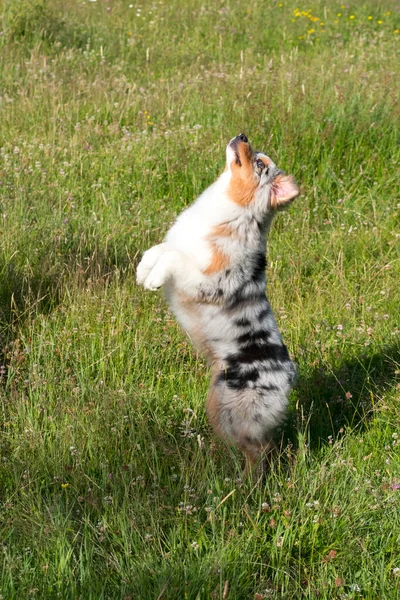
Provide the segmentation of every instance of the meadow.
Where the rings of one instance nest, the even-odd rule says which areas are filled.
[[[399,78],[400,7],[397,1],[247,0],[182,0],[139,2],[132,0],[5,0],[0,5],[0,360],[0,599],[143,600],[400,599],[400,215]],[[267,292],[288,347],[299,368],[299,381],[292,394],[287,423],[277,434],[280,451],[265,481],[243,480],[241,456],[213,436],[204,413],[209,371],[171,315],[160,294],[145,292],[135,285],[135,269],[142,252],[162,239],[172,221],[224,168],[226,142],[240,131],[298,181],[303,192],[287,212],[277,215],[268,240]]]

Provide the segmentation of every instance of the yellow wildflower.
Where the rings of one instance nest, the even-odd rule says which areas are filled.
[[[69,486],[69,483],[62,483],[61,486],[64,490],[65,489]]]
[[[368,16],[368,20],[372,20],[374,18],[372,16]]]
[[[354,15],[349,15],[351,16],[348,18],[353,19],[356,17]]]
[[[378,20],[377,22],[380,26],[383,22],[382,20]]]

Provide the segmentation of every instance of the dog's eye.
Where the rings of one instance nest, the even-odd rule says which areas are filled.
[[[257,168],[262,169],[265,167],[265,163],[261,160],[259,159],[256,164],[257,166]]]

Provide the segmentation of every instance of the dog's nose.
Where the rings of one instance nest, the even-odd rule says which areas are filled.
[[[242,134],[238,134],[240,135],[238,136],[240,140],[246,143],[248,143],[248,139],[246,135]]]

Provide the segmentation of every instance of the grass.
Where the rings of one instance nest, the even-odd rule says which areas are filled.
[[[400,12],[396,0],[344,4],[311,0],[306,6],[290,0],[280,2],[179,1],[146,3],[111,1],[10,0],[0,6],[0,213],[3,229],[0,242],[1,426],[0,453],[1,598],[141,599],[400,599],[400,441],[400,341],[399,66]],[[268,254],[268,294],[300,373],[285,427],[279,433],[282,451],[265,483],[242,481],[241,457],[213,437],[203,412],[208,376],[203,358],[196,356],[159,295],[145,293],[134,285],[134,270],[142,251],[162,239],[171,221],[223,169],[225,143],[241,131],[300,182],[303,193],[288,212],[278,216],[271,232]]]

